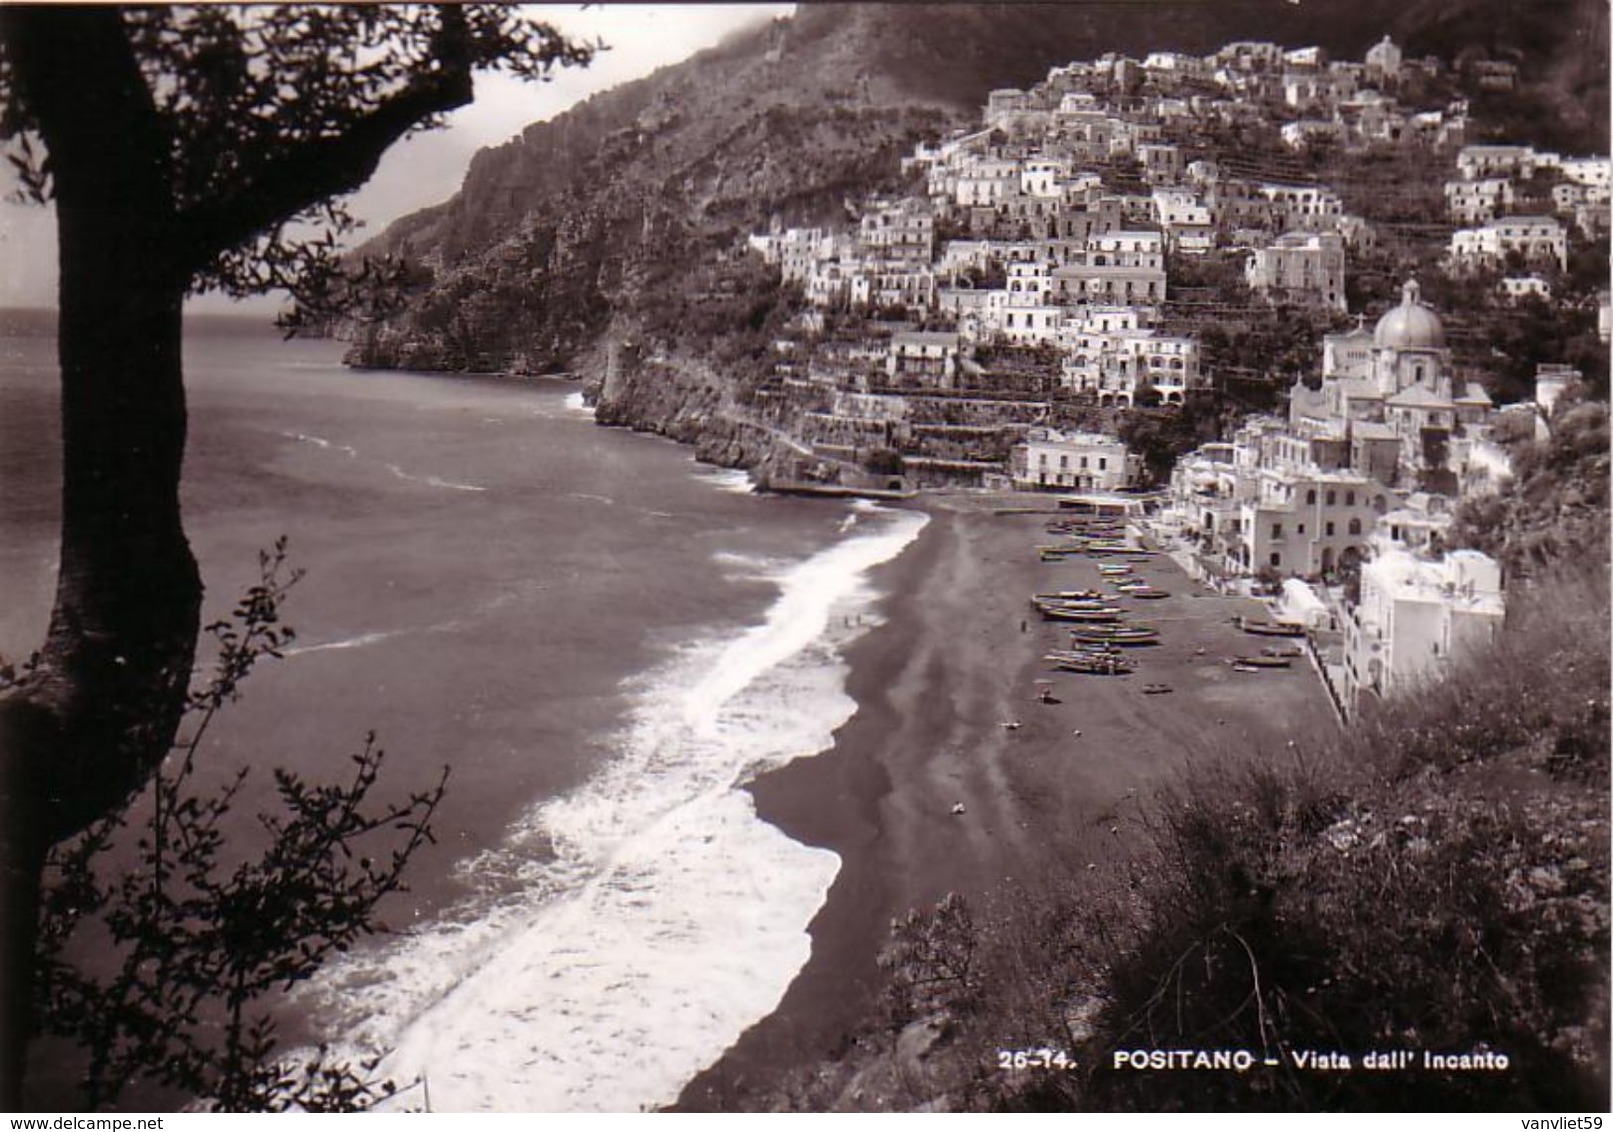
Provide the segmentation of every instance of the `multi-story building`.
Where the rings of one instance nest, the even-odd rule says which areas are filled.
[[[1508,216],[1491,220],[1476,228],[1459,229],[1451,235],[1449,247],[1449,264],[1454,271],[1463,272],[1502,266],[1514,254],[1525,263],[1553,264],[1559,269],[1567,269],[1567,241],[1565,229],[1554,216]]]
[[[1473,179],[1463,179],[1445,182],[1444,189],[1448,216],[1458,224],[1476,224],[1491,220],[1511,209],[1514,199],[1513,181],[1505,177],[1485,177]]]
[[[1474,550],[1454,550],[1435,562],[1398,548],[1383,552],[1361,568],[1361,599],[1345,619],[1345,707],[1354,717],[1371,709],[1373,702],[1409,692],[1443,677],[1454,663],[1494,640],[1505,619],[1505,604],[1500,565]]]
[[[888,261],[930,264],[934,250],[934,218],[927,203],[910,197],[898,201],[878,203],[861,217],[859,231],[862,253],[869,258]]]
[[[1366,75],[1372,80],[1390,86],[1397,84],[1400,78],[1403,56],[1402,50],[1387,35],[1377,44],[1368,50],[1365,56]]]
[[[1459,175],[1464,179],[1470,180],[1493,176],[1515,176],[1525,179],[1532,177],[1538,166],[1555,163],[1555,156],[1538,154],[1532,146],[1504,145],[1473,145],[1463,147],[1458,154],[1456,162]]]
[[[1269,246],[1256,249],[1246,266],[1246,278],[1250,287],[1269,301],[1290,300],[1320,305],[1341,311],[1346,310],[1345,281],[1345,251],[1341,237],[1331,233],[1301,234],[1292,233],[1279,237]]]
[[[1068,388],[1095,396],[1101,404],[1135,405],[1141,390],[1152,387],[1163,403],[1182,404],[1188,392],[1203,385],[1198,340],[1188,336],[1166,335],[1135,325],[1102,329],[1104,318],[1086,318],[1059,339],[1065,350],[1061,365],[1061,383]]]
[[[1342,199],[1329,187],[1314,185],[1292,185],[1265,183],[1258,186],[1258,194],[1267,202],[1272,225],[1278,232],[1324,232],[1334,230],[1344,210]]]
[[[1124,444],[1115,437],[1093,433],[1064,433],[1048,428],[1032,428],[1024,444],[1013,448],[1010,465],[1014,486],[1023,489],[1069,489],[1113,492],[1135,484],[1140,468],[1139,458],[1129,453]]]
[[[1210,208],[1200,200],[1196,191],[1189,188],[1161,188],[1153,190],[1156,220],[1164,231],[1167,243],[1176,252],[1199,253],[1208,251],[1214,247],[1215,226]]]
[[[875,260],[860,262],[849,269],[849,301],[854,306],[874,309],[903,307],[916,310],[932,309],[935,301],[935,277],[927,261],[922,263],[909,260]]]

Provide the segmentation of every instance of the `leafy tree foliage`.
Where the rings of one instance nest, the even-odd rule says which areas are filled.
[[[95,1109],[115,1102],[125,1086],[142,1079],[182,1090],[221,1111],[344,1111],[367,1108],[394,1088],[322,1049],[312,1059],[278,1060],[274,1024],[258,1004],[266,995],[308,979],[330,956],[377,929],[375,910],[382,897],[398,889],[408,860],[431,838],[430,823],[448,773],[431,789],[378,808],[368,805],[385,757],[368,735],[347,783],[314,785],[283,769],[272,772],[282,812],[257,817],[267,846],[254,858],[239,861],[227,824],[247,770],[213,794],[201,793],[195,781],[200,746],[219,712],[239,697],[242,681],[264,657],[278,657],[295,632],[280,621],[280,603],[301,572],[284,573],[284,539],[261,558],[262,576],[228,618],[207,626],[219,649],[213,678],[191,696],[185,715],[193,723],[176,748],[176,767],[159,770],[145,796],[151,811],[135,825],[134,865],[107,876],[110,851],[136,821],[132,806],[51,851],[38,961],[45,1030],[74,1040],[89,1054],[83,1082],[86,1103]],[[96,967],[115,959],[110,976],[89,975],[68,957],[86,941],[94,942]]]
[[[1457,545],[1472,547],[1498,557],[1512,570],[1533,573],[1560,562],[1607,560],[1609,527],[1609,423],[1607,403],[1565,395],[1554,408],[1545,438],[1520,440],[1511,446],[1513,483],[1503,492],[1469,498],[1458,508],[1451,536]]]
[[[58,350],[61,365],[64,481],[58,590],[38,664],[0,695],[0,1108],[18,1108],[29,1024],[40,874],[49,846],[95,827],[146,785],[166,756],[185,710],[200,621],[202,584],[180,520],[179,483],[188,424],[181,361],[184,296],[209,288],[240,296],[280,285],[314,301],[330,293],[338,274],[336,239],[352,225],[336,199],[364,184],[390,144],[471,100],[475,72],[497,69],[536,79],[557,64],[585,63],[591,51],[498,5],[383,6],[335,5],[152,7],[7,5],[0,9],[0,135],[28,193],[56,202],[60,257]],[[303,239],[295,224],[323,224],[325,235]]]

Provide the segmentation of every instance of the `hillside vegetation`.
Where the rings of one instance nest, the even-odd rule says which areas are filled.
[[[1558,566],[1516,597],[1504,637],[1444,683],[1398,702],[1369,725],[1333,739],[1302,738],[1284,752],[1216,752],[1218,770],[1188,777],[1158,797],[1142,819],[1146,849],[1111,873],[1052,874],[975,909],[954,898],[896,924],[885,957],[888,993],[844,1054],[777,1084],[774,1104],[808,1109],[1097,1110],[1601,1110],[1608,1099],[1608,577],[1604,563]],[[1115,1054],[1147,1049],[1248,1050],[1257,1063],[1246,1072],[1117,1069]],[[1076,1068],[1003,1070],[999,1050],[1064,1050]],[[1454,1072],[1422,1068],[1422,1051],[1506,1060],[1506,1068]],[[1351,1069],[1301,1069],[1294,1056],[1307,1050],[1348,1055]],[[1412,1065],[1396,1072],[1365,1067],[1367,1052],[1411,1050]]]

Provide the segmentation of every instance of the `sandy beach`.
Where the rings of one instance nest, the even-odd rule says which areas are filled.
[[[1129,650],[1139,667],[1130,677],[1094,676],[1052,671],[1042,657],[1068,643],[1068,625],[1042,621],[1028,603],[1033,592],[1101,587],[1096,560],[1082,556],[1044,563],[1035,551],[1052,516],[1011,509],[1054,505],[1026,496],[956,495],[925,499],[932,521],[912,547],[875,573],[885,622],[850,648],[850,693],[860,705],[829,751],[764,776],[752,788],[759,814],[799,841],[835,850],[843,865],[827,902],[811,925],[813,955],[774,1013],[756,1025],[718,1063],[687,1086],[678,1106],[687,1110],[748,1109],[762,1103],[757,1087],[793,1063],[816,1060],[840,1045],[878,987],[876,960],[893,918],[954,891],[985,902],[1007,885],[1060,868],[1101,867],[1138,843],[1140,805],[1191,763],[1245,756],[1279,758],[1290,735],[1335,726],[1326,692],[1308,663],[1254,673],[1236,672],[1226,660],[1272,642],[1241,633],[1233,618],[1264,613],[1257,602],[1205,591],[1163,554],[1133,568],[1172,596],[1156,601],[1127,600],[1128,619],[1158,626],[1161,644]],[[1052,681],[1052,703],[1039,701],[1037,680]],[[1170,694],[1144,694],[1149,683],[1168,684]]]

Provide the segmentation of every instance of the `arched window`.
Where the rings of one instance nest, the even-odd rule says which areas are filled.
[[[1335,490],[1329,489],[1326,494],[1326,504],[1329,506],[1335,506],[1337,499]]]
[[[1360,536],[1362,527],[1361,521],[1357,518],[1350,518],[1348,525],[1348,533],[1352,536]]]
[[[1307,505],[1314,505],[1317,500],[1317,491],[1313,488],[1307,490],[1305,501]]]
[[[1354,491],[1351,490],[1346,492],[1346,497],[1345,501],[1347,506],[1354,506],[1356,501]]]

